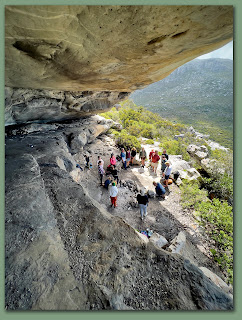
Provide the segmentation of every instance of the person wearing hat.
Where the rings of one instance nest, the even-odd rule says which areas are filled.
[[[164,183],[165,187],[168,187],[168,181],[172,170],[172,166],[171,166],[169,161],[166,161],[166,168],[163,173],[164,174],[162,174],[164,178],[165,176],[165,180]]]
[[[117,207],[117,201],[118,187],[117,189],[116,184],[117,183],[113,182],[109,185],[109,191],[111,202],[111,207],[114,206],[114,208]]]

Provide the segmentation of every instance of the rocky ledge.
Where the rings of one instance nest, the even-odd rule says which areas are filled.
[[[85,177],[76,165],[82,161],[84,152],[93,151],[102,154],[105,145],[101,140],[98,149],[93,138],[73,147],[71,139],[83,134],[84,126],[88,132],[88,124],[86,119],[78,128],[78,122],[55,125],[54,129],[49,125],[39,125],[39,129],[30,126],[11,130],[6,138],[6,210],[5,214],[6,258],[6,309],[11,310],[99,310],[104,309],[131,310],[230,310],[234,307],[231,297],[212,282],[195,264],[178,254],[163,250],[154,242],[143,239],[132,226],[119,216],[111,213],[103,206],[97,192],[99,183],[89,175],[89,170]],[[90,124],[95,132],[104,133],[111,124],[94,118]],[[127,196],[125,191],[124,198],[127,204]]]

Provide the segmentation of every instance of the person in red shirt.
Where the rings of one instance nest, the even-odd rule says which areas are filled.
[[[154,173],[156,173],[158,165],[158,163],[160,159],[159,154],[158,156],[158,151],[156,150],[154,155],[152,157],[152,163],[151,163]]]

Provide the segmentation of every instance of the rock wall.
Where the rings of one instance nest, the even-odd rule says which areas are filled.
[[[9,134],[6,138],[6,200],[5,204],[6,266],[6,297],[5,302],[7,310],[99,310],[103,309],[130,310],[230,310],[234,307],[231,298],[216,286],[194,265],[180,256],[164,251],[151,242],[142,240],[136,231],[123,220],[110,214],[93,198],[89,195],[89,190],[82,186],[82,181],[78,180],[78,168],[76,168],[76,150],[71,148],[70,138],[71,134],[78,136],[78,121],[73,124],[62,124],[52,130],[50,125],[39,125],[42,131],[37,131],[28,127],[30,134],[14,135]],[[106,132],[108,125],[99,121],[96,132]],[[79,133],[83,132],[84,126],[88,130],[87,123],[79,124]],[[22,133],[28,131],[24,127]],[[94,122],[90,124],[94,128]],[[103,131],[99,129],[103,125]]]
[[[7,91],[6,121],[9,124],[33,121],[54,121],[81,116],[107,109],[125,97],[134,90],[142,88],[165,77],[181,65],[203,54],[219,48],[233,38],[233,6],[113,6],[100,6],[5,6],[5,86],[13,88],[22,88],[27,89],[14,92]],[[36,89],[45,91],[37,91],[28,89]]]

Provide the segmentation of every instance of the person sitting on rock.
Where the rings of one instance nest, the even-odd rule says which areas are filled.
[[[141,217],[141,221],[142,220],[147,216],[147,211],[148,201],[149,203],[148,197],[145,193],[144,189],[142,189],[140,193],[140,194],[137,195],[137,200],[139,205]]]
[[[116,158],[114,154],[112,152],[110,159],[110,165],[116,167]]]
[[[133,165],[133,162],[136,156],[137,152],[136,148],[134,146],[131,151],[131,165]]]
[[[89,168],[89,163],[90,159],[88,155],[84,155],[84,157],[86,161],[86,166],[89,170],[90,166]]]
[[[165,195],[166,191],[165,189],[159,182],[153,181],[153,185],[155,186],[156,196],[160,197],[158,196],[160,196],[165,199]]]
[[[103,185],[102,182],[103,176],[105,173],[105,171],[102,165],[102,161],[100,160],[99,159],[98,166],[98,171],[100,178],[100,185],[102,186]]]
[[[168,187],[168,181],[172,170],[172,166],[171,166],[169,161],[166,161],[166,168],[162,175],[165,177],[164,183],[165,187]]]
[[[158,156],[158,152],[157,149],[152,157],[152,162],[151,160],[152,164],[153,172],[156,173],[158,165],[158,163],[160,159],[159,154]]]
[[[104,183],[104,186],[107,190],[111,182],[111,178],[112,177],[108,176]]]
[[[146,152],[143,146],[141,150],[140,149],[139,157],[141,160],[141,165],[144,169],[146,156]]]
[[[118,188],[116,186],[115,182],[112,182],[109,186],[109,191],[111,202],[111,207],[114,206],[114,208],[117,207],[117,200]]]

